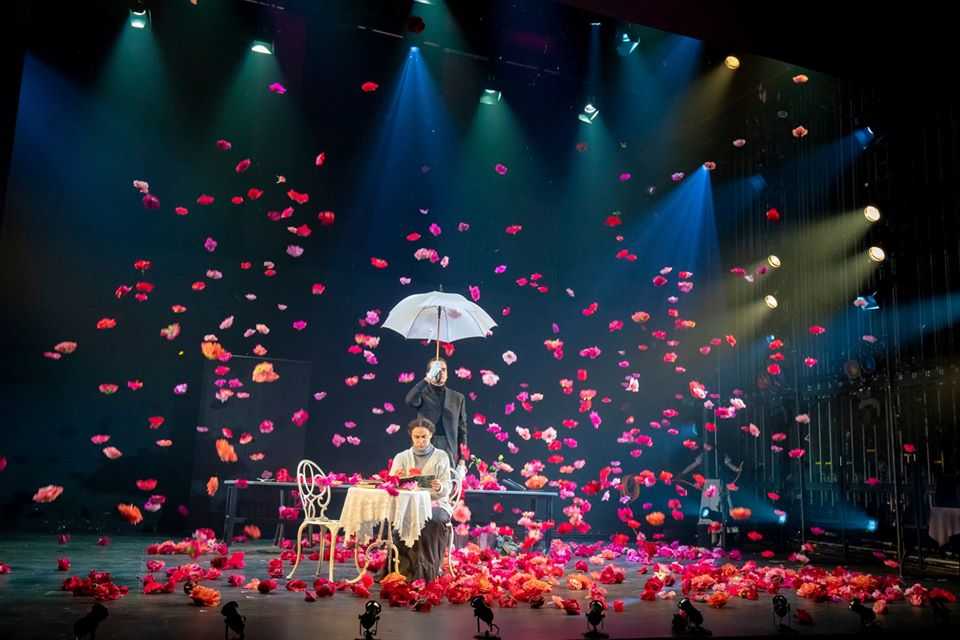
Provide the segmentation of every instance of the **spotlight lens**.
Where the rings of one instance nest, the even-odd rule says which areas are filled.
[[[771,309],[776,309],[778,306],[778,302],[776,298],[772,295],[768,295],[764,297],[764,303]]]
[[[877,529],[877,521],[873,519],[869,519],[867,523],[867,527],[866,528],[867,532],[875,532]]]
[[[885,253],[883,249],[879,247],[874,246],[869,248],[868,253],[870,260],[871,260],[877,263],[883,262],[885,259]]]
[[[740,66],[740,61],[737,57],[733,56],[726,56],[724,63],[729,69],[734,70],[738,69]]]
[[[775,255],[771,254],[767,260],[768,264],[773,268],[779,268],[781,265],[781,261],[779,257]]]
[[[871,223],[876,222],[880,219],[880,212],[878,208],[874,206],[866,206],[863,212],[866,219]]]
[[[703,519],[708,519],[710,514],[710,509],[707,507],[703,507],[700,513],[700,517]]]
[[[591,103],[587,103],[584,108],[584,112],[589,115],[597,111],[596,107],[594,107]]]
[[[136,18],[130,21],[130,25],[132,28],[139,29],[144,29],[146,25],[144,20],[141,18]]]
[[[483,94],[481,97],[480,102],[483,104],[491,105],[495,105],[499,103],[501,99],[502,95],[500,91],[496,89],[484,89]]]
[[[268,55],[272,55],[272,47],[268,43],[261,41],[255,41],[251,47],[251,51],[256,53]]]
[[[786,514],[782,515],[778,515],[778,524],[782,525],[786,523],[787,518]]]

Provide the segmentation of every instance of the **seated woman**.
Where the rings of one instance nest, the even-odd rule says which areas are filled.
[[[400,562],[400,572],[411,581],[422,578],[429,582],[440,576],[445,551],[449,543],[449,532],[447,528],[453,508],[449,500],[451,485],[450,475],[451,465],[448,453],[432,445],[431,440],[435,431],[435,425],[427,418],[419,417],[409,423],[408,428],[412,443],[411,447],[395,455],[389,472],[391,476],[408,476],[413,469],[419,470],[420,475],[434,476],[431,486],[432,513],[417,541],[409,548],[401,540],[395,540],[399,550]]]

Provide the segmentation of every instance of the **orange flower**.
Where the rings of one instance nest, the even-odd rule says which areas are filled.
[[[723,591],[716,591],[707,598],[706,601],[708,605],[714,608],[722,608],[726,603],[729,598],[728,594]]]
[[[63,492],[63,487],[55,485],[47,485],[47,486],[40,488],[33,497],[33,501],[39,503],[50,503],[56,500]]]
[[[398,572],[391,572],[380,581],[381,589],[385,586],[389,586],[394,584],[398,584],[406,582],[406,577]]]
[[[525,486],[529,489],[533,490],[537,490],[543,488],[548,482],[548,478],[542,475],[534,475],[525,481]]]
[[[744,507],[735,507],[730,510],[730,516],[735,520],[745,520],[749,519],[752,515],[751,509]]]
[[[221,596],[220,592],[214,589],[200,585],[196,585],[191,591],[190,596],[194,603],[202,607],[215,607],[219,605]]]
[[[256,540],[261,538],[261,531],[259,527],[251,524],[252,525],[246,525],[243,530],[245,534],[248,538]]]
[[[568,589],[575,591],[591,589],[592,580],[584,574],[571,574],[567,580],[567,585]]]
[[[166,439],[156,440],[156,445],[160,447],[165,448],[172,446],[173,442],[172,440]]]
[[[206,487],[207,492],[209,496],[213,496],[217,493],[219,486],[219,480],[217,476],[211,476],[208,480]]]
[[[238,461],[238,458],[234,448],[226,439],[220,438],[215,443],[217,452],[219,457],[222,462],[232,463]]]
[[[665,521],[665,516],[662,512],[656,511],[650,513],[646,515],[645,520],[652,526],[658,527],[663,525]]]
[[[224,353],[224,349],[220,343],[216,342],[204,341],[201,345],[202,354],[209,360],[216,360]]]
[[[274,371],[273,364],[269,362],[261,362],[255,366],[252,375],[253,382],[258,383],[268,383],[273,382],[279,379],[280,375]]]
[[[136,525],[142,522],[143,518],[141,511],[137,506],[130,504],[118,504],[117,508],[123,518],[131,524]]]

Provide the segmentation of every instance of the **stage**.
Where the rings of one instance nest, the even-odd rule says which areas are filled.
[[[221,638],[224,605],[236,601],[250,639],[356,639],[363,606],[384,605],[377,638],[457,640],[477,634],[474,611],[493,616],[504,640],[578,640],[602,614],[609,640],[693,636],[700,614],[713,637],[940,635],[960,611],[960,216],[960,101],[929,99],[932,71],[956,57],[886,51],[904,18],[837,3],[824,16],[800,4],[792,20],[718,3],[647,3],[606,0],[111,0],[52,4],[15,0],[0,9],[16,38],[0,100],[0,394],[0,639],[72,637],[75,621],[107,610],[96,638]],[[314,580],[322,531],[338,539]],[[298,534],[307,531],[307,552],[291,580]],[[908,71],[883,68],[892,56]]]
[[[130,592],[119,600],[105,603],[110,615],[98,630],[97,639],[132,638],[143,640],[174,638],[218,638],[224,630],[220,607],[204,608],[194,605],[179,587],[172,594],[142,595],[138,586],[147,559],[164,559],[169,566],[190,560],[186,556],[146,556],[145,547],[158,540],[144,536],[114,538],[109,546],[98,547],[93,536],[76,536],[66,545],[59,545],[55,537],[6,536],[0,539],[0,558],[17,558],[15,571],[0,577],[0,636],[6,640],[45,640],[69,636],[72,623],[89,611],[93,598],[77,597],[59,588],[68,575],[85,576],[90,569],[111,572],[115,584],[129,586]],[[267,595],[226,585],[228,573],[265,577],[268,561],[279,556],[276,548],[263,542],[232,547],[246,552],[246,568],[225,573],[219,581],[202,583],[222,592],[221,606],[231,600],[238,602],[241,614],[247,616],[247,638],[277,640],[321,635],[329,640],[357,638],[358,618],[366,600],[346,591],[312,602],[304,602],[304,593],[287,591],[281,578],[278,589]],[[612,639],[678,637],[671,634],[671,618],[676,610],[676,600],[641,601],[645,576],[637,575],[637,565],[619,561],[627,576],[623,583],[605,585],[609,602],[624,600],[623,613],[607,612],[604,629]],[[386,639],[469,638],[477,631],[470,604],[452,605],[446,602],[422,614],[407,607],[391,607],[384,601],[378,637]],[[526,602],[509,609],[492,606],[503,640],[577,640],[588,628],[584,615],[568,615],[548,600],[542,609],[533,610]],[[714,637],[744,638],[776,636],[770,595],[762,593],[756,601],[733,597],[719,610],[702,603],[696,604]],[[793,624],[794,635],[828,637],[858,634],[860,620],[848,610],[845,602],[816,603],[796,596],[792,589],[783,590],[794,612],[800,607],[811,613],[813,625]],[[936,626],[930,606],[915,607],[903,601],[890,603],[887,614],[878,617],[881,635],[944,635],[944,630]],[[921,581],[925,586],[955,590],[960,580],[926,579]],[[561,584],[551,594],[580,599],[586,612],[585,591],[571,591]],[[315,563],[302,564],[296,577],[311,582]],[[356,574],[352,564],[339,564],[335,578],[339,580]],[[56,558],[69,556],[73,564],[70,572],[57,572]],[[378,598],[376,585],[371,597]]]

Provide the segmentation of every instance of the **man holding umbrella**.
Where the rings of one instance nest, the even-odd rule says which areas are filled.
[[[409,406],[418,410],[418,415],[431,421],[436,426],[436,433],[432,441],[434,446],[447,452],[452,464],[464,465],[464,461],[460,453],[460,447],[467,447],[467,418],[464,395],[446,386],[448,374],[446,362],[442,358],[436,357],[429,361],[426,376],[415,384],[406,395],[406,402]]]
[[[458,294],[442,292],[442,290],[407,296],[391,310],[382,326],[398,333],[407,339],[428,340],[435,341],[436,354],[429,362],[426,376],[409,391],[405,402],[435,425],[434,446],[448,452],[452,464],[459,463],[458,473],[465,476],[465,462],[459,450],[467,445],[467,418],[464,394],[446,387],[447,375],[447,364],[440,356],[440,343],[476,337],[486,338],[497,324],[481,307]]]

